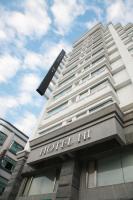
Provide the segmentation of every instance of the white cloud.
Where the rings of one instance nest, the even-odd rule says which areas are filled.
[[[0,14],[1,12],[0,19],[0,41],[3,42],[12,42],[14,38],[14,42],[16,42],[19,38],[20,40],[24,37],[29,36],[30,38],[37,37],[41,37],[46,34],[49,29],[51,24],[51,20],[47,12],[47,6],[46,1],[42,0],[25,0],[19,4],[19,8],[21,8],[21,11],[16,8],[16,10],[12,10],[4,9],[1,4],[0,7]]]
[[[7,96],[9,95],[5,96],[1,96],[0,99],[0,116],[3,117],[4,117],[9,110],[15,108],[18,104],[17,100],[15,100],[17,99],[12,96]]]
[[[22,34],[23,35],[32,37],[33,36],[38,36],[38,37],[43,35],[46,34],[49,28],[51,23],[51,19],[49,17],[47,13],[47,6],[45,1],[41,0],[25,0],[23,4],[24,11],[23,12],[17,11],[10,12],[9,15],[8,22],[7,22],[9,26],[15,29],[18,34]]]
[[[42,63],[43,63],[42,67],[46,66],[44,67],[49,68],[52,64],[62,49],[63,49],[67,52],[66,53],[70,51],[71,47],[72,46],[68,43],[63,41],[58,42],[60,43],[48,43],[47,48],[45,45],[44,49],[45,48],[48,50],[43,54],[43,58]]]
[[[90,29],[98,23],[98,20],[94,19],[94,20],[87,22],[86,25],[87,29]]]
[[[57,32],[62,35],[64,35],[71,27],[71,26],[75,19],[77,17],[84,14],[86,10],[86,5],[82,2],[84,1],[76,0],[66,0],[68,1],[62,0],[54,0],[54,2],[51,8],[52,14],[53,12],[55,27],[57,27]]]
[[[33,93],[38,86],[38,85],[40,82],[40,78],[35,74],[31,73],[27,73],[27,75],[26,73],[22,79],[21,83],[20,84],[20,91],[25,92],[32,92]]]
[[[20,93],[19,93],[17,97],[18,105],[24,105],[28,104],[32,102],[32,94],[27,92],[22,92]]]
[[[85,26],[88,28],[86,29],[90,29],[97,24],[102,21],[102,9],[101,8],[96,6],[97,5],[93,6],[95,5],[88,5],[87,8],[88,13],[89,12],[93,12],[95,15],[95,17],[94,17],[85,23]],[[91,16],[91,13],[90,14]]]
[[[29,51],[27,51],[25,56],[23,66],[24,68],[28,68],[33,71],[33,70],[40,69],[47,70],[52,64],[58,55],[61,50],[63,49],[67,52],[66,53],[70,51],[71,47],[72,46],[68,43],[64,41],[59,41],[59,43],[50,42],[46,43],[48,44],[42,45],[41,53],[37,53]]]
[[[42,64],[42,55],[41,54],[29,51],[28,51],[24,59],[24,65],[23,63],[24,67],[25,68],[29,68],[33,70],[41,66],[42,66],[43,62]]]
[[[0,17],[0,42],[7,42],[12,40],[13,37],[14,39],[14,31],[10,29],[7,25],[8,13],[1,5],[0,7],[0,14],[1,12]]]
[[[39,106],[33,101],[36,101],[38,96],[37,97],[36,89],[38,86],[40,82],[40,80],[38,76],[34,74],[30,73],[27,74],[26,73],[20,82],[20,85],[18,89],[18,94],[13,96],[14,95],[9,95],[1,96],[0,99],[0,115],[1,117],[5,117],[9,111],[13,111],[15,109],[19,108],[21,106],[28,105],[29,103],[35,106]]]
[[[29,136],[31,136],[33,132],[35,125],[36,127],[37,118],[34,114],[29,112],[25,112],[23,116],[22,116],[15,122],[15,126],[23,132]]]
[[[30,73],[28,73],[24,75],[20,81],[20,85],[19,90],[17,98],[16,96],[18,103],[18,105],[26,105],[30,103],[36,105],[34,101],[37,97],[37,95],[36,90],[39,84],[40,84],[40,80],[39,76],[35,75],[37,74]]]
[[[3,31],[5,30],[0,30],[0,40],[6,40],[7,38],[7,36],[5,32]]]
[[[7,54],[3,55],[1,55],[0,58],[0,82],[6,82],[15,75],[20,67],[21,62],[20,61],[17,57]]]
[[[107,22],[120,23],[125,24],[131,22],[133,22],[133,1],[131,0],[117,0],[117,1],[112,0],[110,1],[105,2],[107,3],[107,7],[106,11],[107,11],[106,15]]]

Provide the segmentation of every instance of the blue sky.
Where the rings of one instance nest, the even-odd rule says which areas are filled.
[[[42,109],[45,104],[46,100],[37,93],[36,89],[52,63],[62,48],[64,48],[67,52],[71,50],[73,42],[80,37],[83,33],[87,31],[94,25],[99,22],[106,24],[111,21],[115,24],[119,22],[125,24],[129,22],[133,22],[133,0],[46,0],[22,0],[24,1],[16,0],[0,0],[0,117],[5,119],[30,136]]]

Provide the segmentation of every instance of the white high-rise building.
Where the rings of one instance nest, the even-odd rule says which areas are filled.
[[[106,27],[99,23],[74,43],[72,51],[65,55],[49,85],[45,95],[48,99],[47,103],[38,122],[34,137],[30,142],[30,146],[31,150],[29,154],[22,152],[17,156],[19,161],[12,179],[5,192],[2,200],[19,200],[32,200],[30,199],[40,200],[44,199],[55,200],[129,200],[133,199],[133,24],[127,24],[125,27],[120,24],[114,25],[110,23]],[[41,85],[41,90],[36,90],[42,95],[46,88],[47,84],[44,80],[50,80],[50,76],[46,76]],[[52,64],[52,74],[55,69]],[[24,165],[23,171],[20,162]]]
[[[114,102],[118,104],[123,112],[127,112],[133,108],[133,24],[129,24],[125,26],[123,26],[120,24],[115,25],[111,24],[104,26],[102,24],[98,24],[74,43],[72,51],[63,59],[63,64],[61,63],[53,79],[55,80],[56,85],[53,90],[49,98],[45,111],[39,122],[39,126],[37,129],[35,137],[41,136],[61,127],[64,127],[69,124],[98,110]]]

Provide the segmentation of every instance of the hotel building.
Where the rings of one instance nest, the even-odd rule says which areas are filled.
[[[26,161],[21,173],[18,171],[18,176],[21,176],[21,186],[18,193],[14,191],[17,200],[89,200],[104,200],[133,199],[133,24],[130,23],[124,26],[120,24],[113,25],[112,22],[105,27],[100,22],[74,43],[72,51],[65,55],[49,85],[45,95],[48,99],[47,104],[38,122],[34,137],[30,142],[31,153],[23,153],[18,154],[19,162]],[[10,200],[15,199],[11,195],[13,191],[9,185],[5,199],[9,199],[10,194]],[[14,185],[16,180],[14,177]]]

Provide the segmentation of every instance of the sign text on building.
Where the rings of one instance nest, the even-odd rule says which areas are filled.
[[[57,153],[65,150],[65,149],[69,150],[70,149],[74,146],[80,146],[86,141],[90,139],[90,130],[86,130],[86,131],[78,133],[72,135],[56,141],[47,145],[45,145],[45,146],[41,148],[40,152],[40,156],[44,156],[48,154],[57,152]]]

